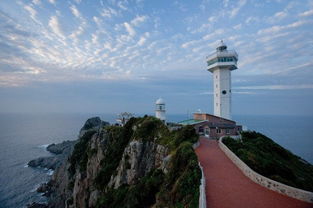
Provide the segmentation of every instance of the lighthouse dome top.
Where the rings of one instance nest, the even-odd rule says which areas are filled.
[[[227,49],[227,47],[223,41],[224,40],[221,40],[218,45],[216,49],[218,50],[216,51],[222,51]]]
[[[161,104],[165,104],[165,101],[161,98],[159,98],[156,102],[156,104],[160,105]]]

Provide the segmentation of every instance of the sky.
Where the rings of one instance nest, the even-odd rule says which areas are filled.
[[[22,1],[0,0],[0,113],[116,113],[127,111],[137,114],[153,114],[155,101],[160,97],[166,100],[167,114],[186,114],[200,109],[213,114],[212,74],[206,70],[206,56],[215,51],[217,44],[222,39],[229,49],[235,49],[239,55],[238,70],[232,71],[232,113],[238,115],[313,115],[313,0],[294,1],[280,0],[203,0],[183,1],[157,0],[28,0]]]

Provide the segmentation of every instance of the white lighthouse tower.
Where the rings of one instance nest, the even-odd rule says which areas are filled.
[[[166,117],[165,113],[166,113],[165,105],[165,101],[161,98],[159,98],[156,102],[155,116],[159,119],[165,123],[166,121]]]
[[[214,115],[228,119],[231,119],[231,71],[237,69],[238,54],[233,50],[227,50],[227,46],[221,40],[215,52],[207,57],[208,71],[213,72],[214,106]]]

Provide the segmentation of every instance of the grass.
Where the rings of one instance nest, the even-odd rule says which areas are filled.
[[[277,181],[291,186],[309,191],[313,191],[313,166],[299,157],[290,152],[279,145],[269,138],[262,134],[255,132],[251,132],[242,132],[242,140],[236,140],[229,137],[224,139],[223,140],[224,144],[232,151],[251,168],[255,171],[262,175]]]

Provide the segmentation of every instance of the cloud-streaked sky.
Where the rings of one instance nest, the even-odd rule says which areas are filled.
[[[206,69],[206,56],[214,51],[219,40],[223,39],[229,48],[236,50],[239,55],[238,70],[232,71],[233,99],[233,114],[313,114],[313,0],[294,1],[280,0],[255,1],[251,0],[196,0],[192,1],[144,0],[66,0],[29,0],[25,1],[1,0],[0,5],[0,112],[88,112],[115,113],[126,110],[137,113],[153,113],[154,101],[160,96],[166,100],[169,113],[184,113],[199,109],[213,113],[212,76]]]

